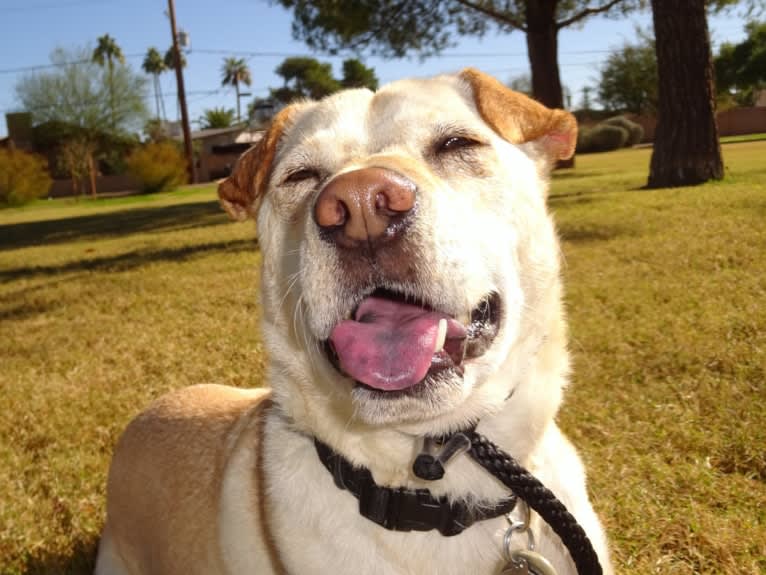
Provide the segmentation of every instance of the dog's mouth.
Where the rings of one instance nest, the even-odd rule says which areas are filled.
[[[414,302],[403,295],[379,288],[363,299],[352,313],[351,318],[340,322],[333,328],[324,348],[331,363],[342,373],[352,378],[361,386],[384,392],[399,392],[410,389],[423,382],[431,380],[448,370],[462,376],[466,362],[481,356],[487,351],[498,332],[501,318],[501,301],[498,293],[487,294],[467,316],[463,322],[422,302]]]

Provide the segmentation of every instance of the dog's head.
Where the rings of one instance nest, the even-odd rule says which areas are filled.
[[[392,83],[375,93],[361,89],[341,92],[317,102],[300,102],[281,111],[259,144],[246,153],[218,191],[225,209],[235,218],[255,218],[263,260],[262,293],[265,338],[270,356],[270,377],[278,403],[297,420],[317,427],[332,419],[344,425],[385,425],[411,429],[445,430],[459,428],[498,408],[519,383],[546,337],[563,349],[558,272],[558,245],[545,205],[548,170],[555,161],[572,156],[577,126],[570,113],[546,108],[472,68],[454,75]],[[557,405],[560,389],[556,389],[550,402]]]

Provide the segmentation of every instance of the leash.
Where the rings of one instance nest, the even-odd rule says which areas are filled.
[[[468,506],[459,502],[451,502],[444,496],[435,499],[427,489],[390,488],[377,485],[368,469],[356,466],[315,437],[314,442],[319,459],[331,474],[337,487],[349,491],[359,502],[360,514],[387,529],[399,531],[426,531],[435,529],[445,536],[455,536],[475,522],[508,514],[514,509],[517,499],[526,506],[538,513],[559,537],[571,556],[579,575],[602,575],[602,568],[592,544],[583,529],[561,501],[535,477],[512,457],[487,438],[472,429],[439,438],[425,437],[424,452],[418,455],[413,464],[413,474],[425,480],[439,480],[445,475],[444,465],[459,453],[466,453],[512,491],[511,497],[493,504],[488,502],[480,506]],[[548,561],[534,551],[532,532],[528,530],[529,514],[522,524],[513,522],[506,533],[504,549],[510,560],[501,574],[532,573],[546,575],[554,572]],[[514,532],[526,533],[529,539],[527,549],[510,554],[509,539]]]
[[[480,465],[510,489],[512,493],[523,501],[547,523],[559,537],[569,552],[579,575],[602,575],[602,569],[592,544],[582,528],[560,500],[536,478],[512,457],[487,438],[478,433],[473,428],[439,440],[427,438],[425,448],[427,452],[433,442],[444,446],[436,456],[429,453],[422,453],[417,457],[413,466],[413,471],[418,477],[428,480],[440,479],[444,474],[444,464],[458,453],[466,452]]]

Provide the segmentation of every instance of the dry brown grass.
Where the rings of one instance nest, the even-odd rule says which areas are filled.
[[[766,241],[766,142],[727,145],[728,180],[694,189],[640,191],[650,159],[644,150],[579,157],[576,171],[556,175],[551,200],[563,237],[575,375],[560,420],[587,460],[594,501],[608,528],[619,573],[766,573]],[[89,573],[103,517],[105,475],[112,446],[127,421],[151,399],[170,389],[204,381],[246,386],[260,384],[264,359],[257,328],[256,296],[258,253],[251,225],[227,223],[210,188],[156,196],[96,202],[41,202],[27,208],[0,211],[0,487],[0,573]]]

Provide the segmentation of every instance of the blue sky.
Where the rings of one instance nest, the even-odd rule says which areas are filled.
[[[25,68],[47,64],[53,48],[94,45],[98,36],[107,33],[116,39],[132,66],[139,71],[143,55],[151,45],[163,51],[170,45],[169,21],[165,15],[168,0],[0,0],[0,113],[19,110],[14,87]],[[191,119],[198,119],[205,108],[218,106],[235,107],[234,90],[220,87],[221,65],[224,58],[232,55],[246,58],[253,74],[253,96],[266,96],[269,88],[281,84],[273,71],[286,56],[310,54],[333,63],[338,76],[342,59],[311,53],[305,45],[291,38],[291,13],[264,0],[175,0],[179,27],[190,33],[191,45],[185,76]],[[374,67],[382,84],[406,76],[420,76],[453,71],[471,65],[493,74],[505,81],[529,71],[524,34],[515,32],[510,34],[492,34],[482,38],[456,38],[456,45],[440,57],[421,61],[417,59],[387,60],[360,54],[367,65]],[[581,28],[561,31],[559,42],[559,58],[563,83],[571,90],[575,104],[580,102],[583,86],[595,86],[600,66],[611,50],[635,39],[636,25],[648,29],[651,22],[650,13],[644,12],[620,20],[596,18],[590,20]],[[740,41],[744,36],[744,20],[737,12],[713,17],[709,19],[714,45],[724,41]],[[168,115],[175,118],[175,76],[165,74],[162,81]],[[0,138],[7,133],[3,117],[0,121]],[[153,100],[149,91],[147,103],[153,111]]]

